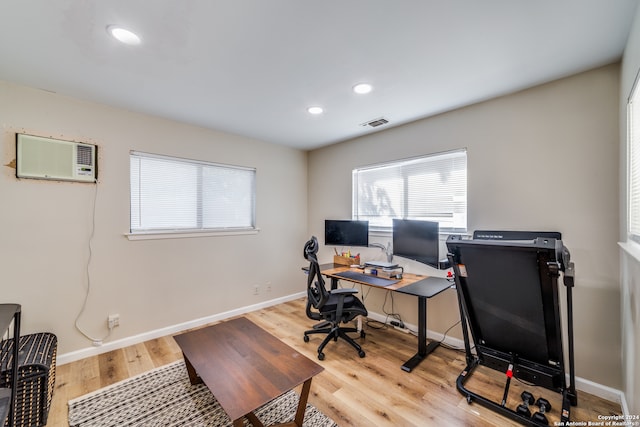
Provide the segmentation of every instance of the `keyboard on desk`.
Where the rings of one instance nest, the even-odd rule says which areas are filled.
[[[337,273],[334,275],[336,276],[360,282],[366,283],[370,285],[385,287],[394,284],[398,282],[398,280],[391,279],[387,279],[374,276],[355,271],[348,270],[343,272]]]

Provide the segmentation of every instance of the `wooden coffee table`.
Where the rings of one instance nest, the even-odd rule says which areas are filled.
[[[263,426],[262,422],[256,417],[253,411],[279,396],[303,383],[297,410],[294,421],[277,425],[284,426],[302,426],[312,378],[325,369],[287,345],[247,319],[242,317],[179,335],[174,337],[183,353],[191,384],[203,382],[209,389],[233,422],[234,427],[243,426],[243,417],[247,417],[255,427]]]

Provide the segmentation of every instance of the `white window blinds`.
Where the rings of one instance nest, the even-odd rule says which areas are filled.
[[[137,152],[130,152],[131,233],[160,232],[210,231],[236,229],[255,229],[255,169],[182,159]]]
[[[446,232],[466,232],[467,216],[467,171],[466,150],[459,150],[450,152],[367,167],[353,170],[353,219],[368,220],[371,227],[383,229],[392,227],[392,218],[415,219],[440,222],[440,229]]]
[[[640,243],[640,90],[638,87],[638,81],[637,79],[628,102],[628,106],[627,110],[628,116],[628,174],[628,231],[629,237]]]

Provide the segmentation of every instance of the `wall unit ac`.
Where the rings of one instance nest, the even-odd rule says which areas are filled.
[[[94,145],[22,134],[16,134],[16,155],[17,164],[16,175],[20,178],[29,178],[55,180],[87,182],[96,182],[97,174],[97,147]]]

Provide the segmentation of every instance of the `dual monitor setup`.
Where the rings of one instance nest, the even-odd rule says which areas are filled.
[[[393,255],[412,260],[437,268],[443,267],[439,257],[439,223],[430,221],[403,219],[393,219],[393,236],[392,241]],[[325,245],[356,247],[369,247],[369,221],[355,220],[325,220]]]

